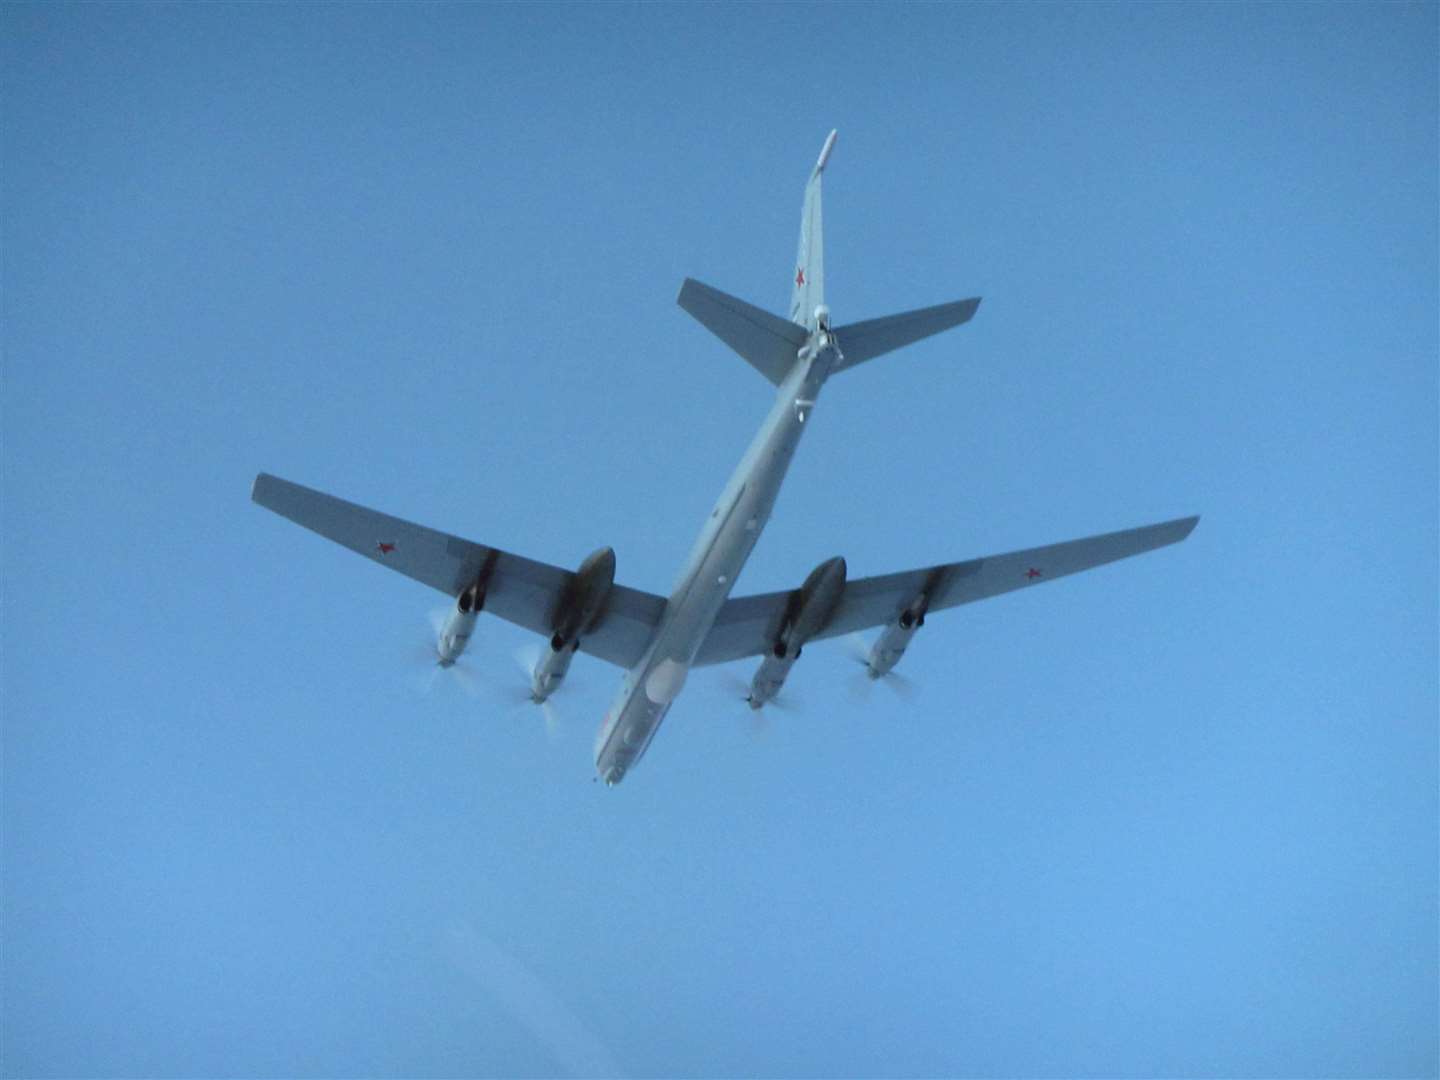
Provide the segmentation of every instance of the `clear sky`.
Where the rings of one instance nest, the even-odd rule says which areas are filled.
[[[0,8],[3,133],[3,955],[0,1066],[6,1076],[1433,1076],[1437,1075],[1437,12],[1436,4],[818,6],[7,4]],[[582,657],[561,697],[559,737],[522,701],[524,632],[485,618],[470,657],[474,694],[448,676],[422,694],[429,612],[444,600],[250,504],[251,478],[262,469],[437,527],[568,567],[609,543],[624,583],[663,594],[770,400],[771,387],[673,304],[686,274],[783,311],[804,180],[829,129],[841,130],[825,189],[828,297],[838,323],[982,295],[975,322],[830,383],[739,593],[789,587],[836,553],[856,576],[968,558],[1199,512],[1201,527],[1178,548],[931,619],[903,663],[916,696],[863,688],[841,645],[812,645],[791,678],[793,708],[757,728],[723,671],[697,671],[640,767],[615,791],[592,782],[592,740],[619,672]]]

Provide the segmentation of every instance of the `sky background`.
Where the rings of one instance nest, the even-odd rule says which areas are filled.
[[[831,6],[7,5],[0,7],[3,131],[3,953],[0,1067],[6,1076],[1436,1076],[1437,1019],[1437,5]],[[262,469],[422,523],[568,567],[613,544],[621,582],[663,594],[770,401],[770,387],[673,304],[685,275],[783,311],[806,172],[832,126],[841,132],[826,178],[827,297],[839,323],[979,294],[976,320],[832,382],[737,594],[796,586],[820,560],[843,553],[854,576],[991,554],[1199,512],[1193,537],[1154,555],[931,618],[904,661],[914,700],[864,683],[840,643],[808,648],[787,689],[796,707],[757,727],[733,689],[754,664],[695,673],[641,766],[615,791],[592,782],[592,740],[620,673],[582,656],[561,696],[558,738],[521,699],[523,631],[483,618],[469,660],[474,693],[449,676],[422,693],[434,595],[251,504],[251,479]]]

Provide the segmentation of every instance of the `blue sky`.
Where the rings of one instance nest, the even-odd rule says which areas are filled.
[[[6,5],[0,11],[3,106],[3,794],[3,1073],[8,1076],[1436,1076],[1437,1068],[1437,8],[1434,4],[884,6]],[[858,575],[983,555],[1199,512],[1201,527],[1179,548],[931,619],[904,662],[915,699],[860,686],[842,647],[814,645],[791,677],[796,706],[757,729],[720,672],[697,672],[638,770],[614,792],[591,782],[591,742],[619,673],[582,657],[561,699],[558,739],[520,701],[522,631],[484,619],[470,658],[475,695],[448,677],[421,694],[431,595],[251,505],[248,486],[262,469],[437,527],[566,566],[610,543],[624,583],[663,593],[768,404],[770,388],[672,303],[686,274],[782,311],[806,171],[831,127],[841,133],[826,179],[827,292],[838,323],[981,294],[975,322],[831,383],[739,593],[789,587],[835,553]]]

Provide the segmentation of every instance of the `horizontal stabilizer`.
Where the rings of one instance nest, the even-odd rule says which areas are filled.
[[[793,366],[798,350],[807,340],[807,331],[802,327],[688,277],[684,282],[677,299],[679,305],[777,386],[782,382]]]
[[[832,371],[844,370],[968,321],[978,309],[980,298],[972,298],[860,322],[836,328],[834,334],[844,359]]]

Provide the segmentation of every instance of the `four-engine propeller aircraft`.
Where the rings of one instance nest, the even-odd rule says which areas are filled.
[[[882,626],[865,662],[871,678],[881,678],[895,666],[929,613],[1052,580],[1183,540],[1199,521],[1192,517],[996,556],[850,580],[844,558],[825,560],[794,590],[731,598],[731,590],[764,527],[821,390],[831,376],[971,319],[980,303],[978,297],[835,327],[823,299],[821,183],[837,134],[827,138],[807,183],[788,320],[693,280],[684,281],[677,303],[778,387],[774,405],[717,501],[668,599],[615,583],[614,550],[599,549],[573,572],[398,519],[267,474],[257,475],[251,497],[264,507],[456,599],[437,643],[437,662],[448,667],[466,650],[478,615],[485,610],[550,640],[532,672],[531,699],[542,703],[562,681],[577,650],[626,669],[623,684],[597,735],[594,764],[607,785],[617,784],[642,756],[693,667],[761,656],[747,700],[758,709],[777,694],[806,643]]]

